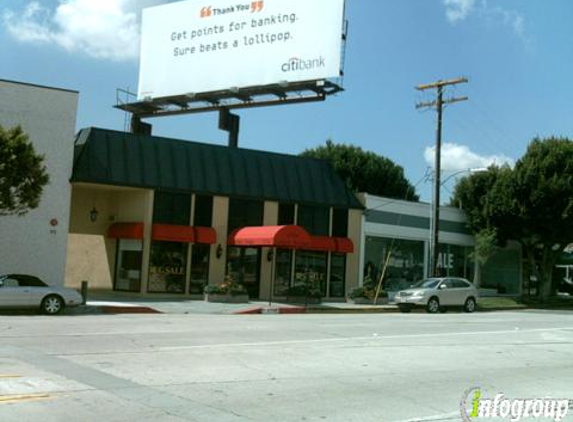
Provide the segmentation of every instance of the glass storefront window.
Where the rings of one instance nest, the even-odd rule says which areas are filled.
[[[259,299],[260,278],[261,248],[256,248],[227,247],[227,274],[231,275],[235,281],[243,285],[247,291],[251,299]]]
[[[326,287],[327,253],[310,251],[297,251],[295,263],[295,279],[294,284],[297,285],[306,283],[310,283],[312,287],[320,290],[323,296],[326,296]]]
[[[292,257],[293,253],[289,250],[277,249],[276,252],[275,268],[274,293],[275,296],[287,296],[287,291],[290,286],[292,262]]]
[[[365,266],[364,270],[365,282],[369,279],[374,283],[378,282],[389,253],[390,257],[383,282],[383,288],[388,291],[397,291],[407,288],[424,277],[424,241],[417,241],[366,236],[365,258]]]
[[[329,236],[329,229],[330,211],[328,207],[309,206],[305,205],[299,205],[298,210],[297,223],[311,234],[318,236]]]
[[[439,248],[440,252],[438,258],[438,269],[441,276],[460,277],[468,279],[472,277],[471,271],[473,271],[473,266],[468,257],[471,250],[471,248],[456,245],[440,244]]]
[[[117,262],[116,271],[115,290],[133,292],[140,292],[141,280],[142,252],[143,246],[142,241],[138,240],[119,239],[118,243]]]
[[[208,283],[210,249],[210,245],[205,245],[197,244],[192,246],[191,257],[191,276],[189,292],[191,294],[202,294],[204,288]]]
[[[148,292],[153,293],[179,293],[183,294],[185,291],[185,282],[187,253],[188,245],[184,243],[153,241],[151,247],[150,264],[148,288]]]
[[[344,297],[345,293],[345,284],[346,262],[346,255],[340,254],[332,254],[331,257],[330,283],[329,290],[330,297],[337,298]]]

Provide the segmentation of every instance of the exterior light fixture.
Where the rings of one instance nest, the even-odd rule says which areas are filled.
[[[222,245],[220,244],[219,243],[216,249],[216,258],[219,259],[221,258],[223,251]]]
[[[268,253],[267,254],[267,260],[268,262],[272,262],[273,256],[273,249],[269,249]]]
[[[91,222],[94,223],[96,222],[99,214],[99,212],[94,206],[91,211],[90,210],[89,217]]]

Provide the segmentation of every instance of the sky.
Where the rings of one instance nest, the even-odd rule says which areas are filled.
[[[447,96],[468,96],[470,100],[446,107],[444,112],[442,166],[442,198],[448,197],[457,179],[472,169],[486,167],[492,163],[513,165],[525,152],[530,141],[536,137],[563,136],[573,138],[573,0],[347,0],[346,13],[350,28],[345,57],[344,92],[318,103],[241,110],[240,147],[292,154],[323,144],[328,138],[338,143],[352,144],[384,156],[401,166],[423,200],[429,201],[431,196],[430,176],[434,153],[436,113],[430,110],[415,110],[416,102],[433,100],[432,93],[419,93],[415,85],[464,76],[470,81],[447,90]],[[141,8],[169,2],[165,0],[0,0],[0,78],[80,91],[77,129],[93,126],[124,131],[128,117],[115,108],[117,87],[137,91],[139,68],[139,45]],[[227,144],[227,134],[217,129],[217,113],[151,119],[155,135],[219,144]]]

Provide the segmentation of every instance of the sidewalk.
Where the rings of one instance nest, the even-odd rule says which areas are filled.
[[[84,313],[110,313],[114,314],[131,313],[200,314],[274,314],[329,313],[398,312],[397,305],[359,305],[348,303],[328,302],[317,305],[305,306],[274,302],[269,306],[269,301],[252,301],[246,304],[209,303],[202,300],[193,300],[176,296],[156,296],[106,291],[93,291],[89,293],[86,306],[68,310],[69,313],[77,314]]]

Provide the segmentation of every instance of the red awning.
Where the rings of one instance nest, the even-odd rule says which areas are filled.
[[[154,224],[152,230],[152,240],[187,243],[206,244],[216,244],[216,233],[214,229],[209,227],[197,227],[176,225],[158,224]]]
[[[311,245],[311,239],[308,233],[302,227],[292,225],[288,226],[270,226],[248,227],[238,229],[229,235],[228,241],[228,245],[233,246],[248,246],[271,247],[290,249],[304,249]]]
[[[107,232],[107,237],[114,239],[143,239],[144,235],[144,223],[113,223],[109,228]]]
[[[195,239],[195,232],[193,227],[189,226],[168,225],[162,224],[154,224],[152,230],[152,239],[159,241],[177,242],[188,243],[194,243]]]
[[[337,244],[334,238],[325,236],[311,236],[311,242],[310,246],[305,248],[306,250],[319,251],[332,252],[336,252]]]
[[[217,239],[216,232],[213,228],[209,227],[194,227],[195,237],[195,243],[200,244],[215,244]]]
[[[337,238],[332,238],[335,240],[336,244],[336,252],[339,253],[353,253],[354,251],[354,246],[352,240],[348,238],[336,237]]]

